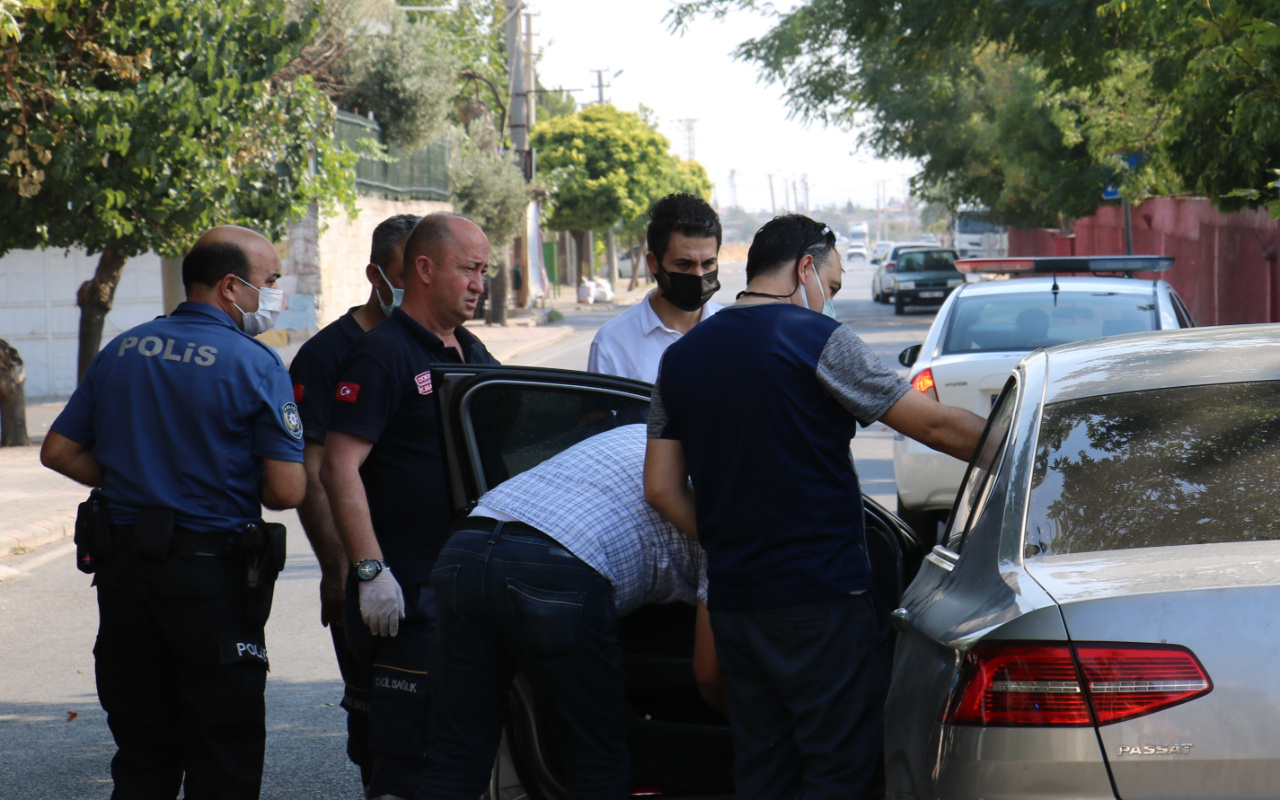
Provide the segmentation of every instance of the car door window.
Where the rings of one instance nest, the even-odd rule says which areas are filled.
[[[971,463],[959,493],[944,540],[947,548],[958,554],[962,551],[969,531],[982,515],[991,492],[1006,446],[1017,398],[1017,382],[1011,377],[1001,392],[979,444],[976,457]]]
[[[495,380],[482,383],[469,391],[463,401],[464,425],[473,455],[478,462],[484,483],[483,491],[538,464],[589,437],[623,425],[647,422],[649,400],[625,391],[602,388]]]

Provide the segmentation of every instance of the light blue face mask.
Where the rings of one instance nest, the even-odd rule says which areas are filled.
[[[378,297],[379,304],[385,316],[389,317],[392,313],[394,309],[400,306],[402,302],[405,289],[393,287],[383,271],[380,265],[375,265],[383,279],[392,292],[392,302],[389,304],[383,302],[381,292],[375,286],[375,292]]]
[[[816,266],[813,271],[818,280],[820,293],[823,298],[824,302],[821,312],[824,315],[832,319],[836,319],[836,315],[833,302],[826,297],[820,274]],[[807,296],[802,295],[803,305],[808,308]]]

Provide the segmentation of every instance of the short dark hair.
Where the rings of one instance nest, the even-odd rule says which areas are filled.
[[[722,226],[714,209],[703,198],[687,193],[679,192],[665,196],[653,204],[648,213],[649,221],[646,235],[647,245],[660,265],[669,245],[671,234],[677,232],[689,237],[714,237],[718,251],[722,242]]]
[[[788,214],[775,217],[757,231],[748,252],[746,268],[747,281],[780,268],[794,265],[806,254],[811,255],[818,269],[825,266],[836,247],[835,235],[828,225],[799,214]]]
[[[388,218],[383,221],[374,229],[370,255],[370,262],[386,269],[396,247],[406,242],[421,217],[413,214],[400,214]]]
[[[434,260],[439,260],[442,245],[453,241],[452,220],[466,218],[456,214],[438,212],[423,216],[415,225],[406,241],[404,252],[404,262],[407,268],[421,255],[426,255]]]
[[[184,288],[189,292],[194,284],[211,288],[216,286],[221,279],[229,273],[247,281],[250,275],[250,265],[247,253],[241,246],[229,241],[215,241],[194,246],[185,256],[182,263],[182,279]]]

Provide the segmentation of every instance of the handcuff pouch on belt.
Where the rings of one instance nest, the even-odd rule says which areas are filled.
[[[111,556],[112,550],[110,524],[107,514],[105,497],[99,490],[94,489],[87,500],[79,504],[75,526],[76,563],[79,570],[87,574],[93,574],[105,559]]]

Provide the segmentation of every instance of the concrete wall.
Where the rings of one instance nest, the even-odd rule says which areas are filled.
[[[421,201],[395,201],[372,197],[361,197],[358,204],[361,213],[352,221],[344,217],[330,218],[324,231],[317,234],[317,222],[314,212],[291,229],[289,235],[289,252],[281,284],[288,300],[288,312],[280,318],[280,326],[298,331],[315,330],[332,322],[353,306],[362,304],[369,298],[370,286],[365,276],[374,228],[388,217],[405,213],[421,215],[453,209],[449,203]]]
[[[27,400],[32,401],[68,397],[75,389],[80,314],[75,302],[77,288],[92,277],[98,258],[78,249],[50,251],[14,251],[0,258],[0,338],[17,348],[25,364]],[[402,213],[422,214],[452,210],[449,204],[361,197],[357,219],[331,218],[322,233],[315,211],[290,229],[286,241],[276,246],[281,258],[285,308],[274,329],[262,337],[277,347],[307,337],[368,297],[370,287],[364,276],[373,229],[383,218]],[[127,260],[112,308],[105,321],[102,346],[122,331],[170,311],[182,297],[180,261],[163,261],[153,253]]]
[[[1207,198],[1160,198],[1147,201],[1131,209],[1134,253],[1174,256],[1175,264],[1171,271],[1149,276],[1165,278],[1182,296],[1198,325],[1236,324],[1280,321],[1280,271],[1276,270],[1280,246],[1280,220],[1270,218],[1265,209],[1224,214],[1215,210]],[[1118,205],[1099,208],[1095,215],[1074,221],[1072,235],[1051,231],[1010,231],[1010,256],[1123,254],[1124,250],[1123,214]]]
[[[80,313],[76,303],[76,293],[82,283],[92,278],[98,259],[79,249],[69,250],[13,251],[0,260],[0,336],[18,350],[24,362],[26,378],[25,392],[29,400],[69,396],[75,387]],[[104,345],[120,332],[162,314],[163,300],[160,257],[151,254],[130,259],[126,264],[116,291],[113,310],[105,320],[102,341]]]

